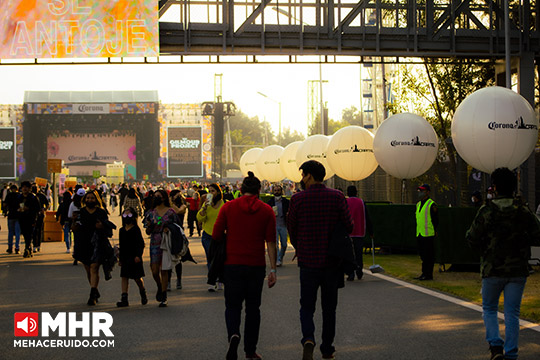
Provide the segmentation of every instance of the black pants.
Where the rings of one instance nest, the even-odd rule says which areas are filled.
[[[20,229],[21,227],[21,233],[24,238],[25,244],[25,249],[30,249],[32,248],[32,244],[33,236],[34,226],[32,222],[25,221],[21,219],[19,219]]]
[[[435,236],[427,237],[417,236],[418,249],[420,257],[422,261],[422,275],[428,278],[433,278],[433,271],[435,260]]]
[[[360,279],[361,279],[363,275],[362,268],[363,270],[363,243],[364,237],[351,237],[353,244],[354,251],[355,255],[355,261],[357,265],[356,274],[359,280]],[[353,276],[354,276],[354,271],[350,273],[346,275]]]
[[[189,231],[189,236],[193,236],[194,228],[196,226],[199,237],[201,234],[201,229],[196,217],[198,211],[194,210],[188,210],[188,220],[187,218]]]
[[[33,244],[34,248],[40,247],[42,241],[44,222],[44,215],[40,213],[37,217],[33,232]]]
[[[321,288],[321,295],[322,317],[323,321],[322,330],[322,342],[320,348],[321,352],[325,355],[333,354],[335,350],[333,343],[335,335],[336,319],[336,311],[338,299],[338,279],[344,275],[337,267],[319,268],[314,268],[300,267],[300,283],[301,289],[300,306],[300,317],[302,333],[303,337],[300,343],[304,344],[307,340],[315,343],[315,326],[313,318],[315,312],[318,289]]]
[[[260,310],[262,291],[265,275],[265,266],[229,265],[225,265],[224,271],[225,297],[225,303],[226,307],[225,314],[226,325],[229,339],[234,335],[240,335],[240,329],[242,308],[242,304],[245,300],[244,350],[246,354],[255,354],[259,335],[260,321]]]

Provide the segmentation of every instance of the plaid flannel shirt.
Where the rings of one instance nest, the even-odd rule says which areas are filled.
[[[328,244],[331,232],[338,223],[346,228],[347,233],[352,233],[353,223],[345,197],[340,191],[328,188],[323,184],[313,184],[306,190],[293,195],[291,199],[287,219],[287,225],[291,241],[297,252],[298,265],[302,267],[321,268],[328,266]]]

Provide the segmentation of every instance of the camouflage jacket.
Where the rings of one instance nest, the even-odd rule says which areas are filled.
[[[471,226],[466,235],[467,240],[470,246],[479,251],[481,258],[481,271],[482,277],[525,277],[529,275],[528,266],[528,261],[530,257],[530,247],[534,245],[540,245],[540,222],[532,212],[518,201],[511,198],[498,198],[480,208]]]

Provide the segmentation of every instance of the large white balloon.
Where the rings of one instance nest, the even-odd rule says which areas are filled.
[[[393,115],[386,119],[379,127],[375,135],[373,145],[375,158],[383,170],[394,177],[401,179],[409,179],[417,177],[423,174],[431,167],[437,156],[438,148],[438,138],[433,128],[423,117],[410,113],[402,113]]]
[[[482,171],[489,173],[500,167],[516,168],[526,160],[534,149],[538,136],[538,122],[533,109],[526,99],[512,90],[500,87],[489,87],[477,91],[466,98],[459,106],[454,116],[451,128],[453,142],[458,153],[468,164]]]
[[[280,166],[280,159],[283,152],[284,148],[278,145],[272,145],[263,149],[256,163],[257,170],[262,179],[266,180],[270,182],[277,182],[283,180],[285,176]]]
[[[291,143],[285,147],[282,154],[280,158],[280,165],[281,169],[285,176],[287,178],[295,182],[301,182],[301,173],[298,166],[296,162],[296,157],[297,151],[299,147],[302,143],[302,141],[297,141],[292,143]]]
[[[349,181],[356,181],[364,179],[373,173],[378,166],[373,153],[373,136],[369,131],[362,127],[358,126],[348,126],[337,131],[332,137],[328,145],[327,159],[330,166],[337,176]]]
[[[241,156],[240,163],[240,169],[244,177],[248,177],[248,171],[252,171],[258,178],[258,171],[256,166],[256,162],[264,149],[258,148],[253,148],[248,150]]]
[[[326,172],[325,180],[331,178],[334,174],[327,161],[327,148],[329,141],[329,137],[322,135],[312,135],[305,140],[299,147],[297,151],[296,158],[297,167],[299,168],[305,161],[311,160],[315,160],[323,164],[325,168]]]

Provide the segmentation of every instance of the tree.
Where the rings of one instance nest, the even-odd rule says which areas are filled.
[[[325,135],[333,135],[335,132],[344,127],[350,125],[347,121],[337,121],[329,118],[328,123],[328,134]],[[317,115],[317,116],[314,121],[310,125],[309,123],[308,132],[308,136],[314,135],[317,134],[321,134],[321,124],[320,115]]]
[[[397,100],[388,106],[392,113],[412,112],[422,116],[432,124],[439,138],[440,148],[440,155],[437,160],[440,163],[447,160],[449,166],[441,167],[446,169],[453,181],[448,188],[456,192],[460,189],[457,183],[466,183],[466,171],[458,171],[457,153],[450,139],[450,131],[452,119],[459,104],[469,95],[477,90],[495,84],[495,70],[494,63],[490,61],[459,59],[423,59],[423,66],[411,65],[404,65],[400,67],[399,82],[394,88]],[[467,199],[462,188],[456,200]],[[458,180],[458,174],[465,174],[463,179]]]
[[[288,127],[282,131],[282,135],[280,140],[278,144],[284,147],[295,141],[301,141],[305,140],[305,136],[301,133],[295,130],[291,133],[291,129]]]
[[[346,122],[351,125],[363,126],[361,113],[355,106],[351,106],[350,108],[343,109],[342,112],[342,121]]]

